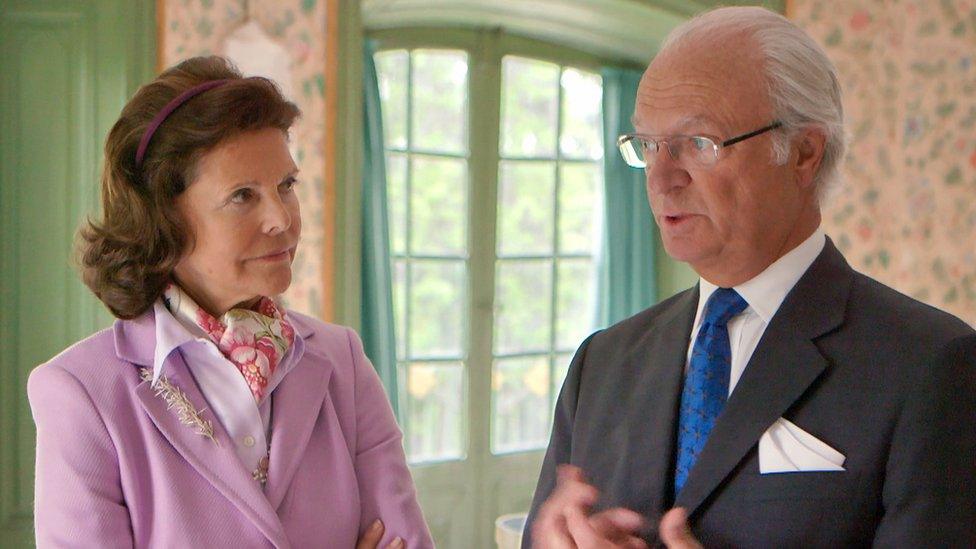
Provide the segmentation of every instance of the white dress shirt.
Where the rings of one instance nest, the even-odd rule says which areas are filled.
[[[728,324],[731,352],[731,369],[729,389],[731,395],[769,323],[788,294],[824,248],[826,239],[822,230],[818,228],[810,237],[777,260],[754,278],[733,288],[749,304],[745,310],[731,319]],[[686,362],[686,372],[690,361],[692,350],[703,319],[703,311],[708,298],[719,287],[701,277],[699,302],[689,344]]]
[[[304,339],[297,333],[293,343],[271,376],[264,396],[260,402],[256,401],[242,374],[233,363],[226,359],[215,344],[198,325],[183,322],[172,314],[160,298],[154,305],[156,330],[156,345],[153,369],[153,384],[161,375],[165,375],[164,366],[165,359],[174,351],[180,352],[204,396],[208,402],[194,405],[201,407],[209,403],[210,408],[234,442],[236,452],[247,471],[252,472],[258,468],[259,461],[266,456],[270,448],[271,404],[273,391],[285,376],[298,362],[304,354]]]

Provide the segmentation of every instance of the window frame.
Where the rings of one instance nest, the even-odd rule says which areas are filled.
[[[459,458],[411,463],[411,467],[496,455],[539,454],[545,447],[491,453],[491,382],[494,358],[495,278],[498,257],[496,235],[499,165],[503,159],[500,151],[502,59],[509,55],[534,59],[599,74],[603,66],[634,66],[632,64],[533,39],[506,33],[499,29],[448,29],[433,27],[409,27],[370,31],[365,36],[374,44],[373,51],[429,49],[452,49],[465,51],[468,57],[468,176],[467,283],[464,308],[467,348],[463,354],[465,388],[464,392],[465,424],[461,439],[466,442]],[[398,388],[401,393],[406,390],[405,372],[398,367]],[[406,394],[400,398],[399,418],[407,418]],[[548,354],[557,353],[556,349],[549,349]],[[550,363],[550,375],[556,370]],[[556,395],[551,393],[550,398],[553,403]]]

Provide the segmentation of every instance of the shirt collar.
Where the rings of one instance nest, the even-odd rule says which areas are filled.
[[[187,343],[196,340],[209,340],[207,335],[198,325],[178,319],[165,305],[161,297],[154,304],[154,310],[156,334],[156,344],[153,363],[153,375],[151,386],[154,386],[161,375],[166,360],[172,352]],[[284,376],[302,359],[305,349],[304,339],[309,336],[303,328],[296,328],[296,336],[291,346],[280,362],[269,382],[267,389],[267,395],[271,393]]]
[[[161,375],[165,361],[173,351],[188,342],[205,336],[201,329],[195,326],[197,333],[193,333],[188,327],[177,319],[168,309],[161,298],[154,303],[154,309],[156,333],[156,344],[153,363],[153,375],[152,384],[153,386]]]
[[[826,238],[822,229],[818,228],[807,239],[771,264],[762,272],[748,281],[734,287],[748,304],[750,309],[768,324],[777,311],[787,295],[825,247]],[[708,299],[718,286],[701,277],[699,301],[696,316],[696,324],[700,322],[703,309]]]

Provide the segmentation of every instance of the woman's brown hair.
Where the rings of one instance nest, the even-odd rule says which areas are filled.
[[[152,82],[142,87],[126,105],[107,136],[102,181],[102,218],[98,221],[87,220],[78,232],[76,254],[84,282],[117,318],[129,319],[143,314],[162,293],[176,265],[192,242],[192,236],[177,211],[174,200],[195,178],[195,169],[201,157],[225,140],[243,132],[273,127],[287,132],[300,113],[299,109],[285,98],[272,81],[259,77],[245,77],[226,59],[213,56],[188,59],[162,73]],[[225,84],[192,97],[170,114],[154,133],[141,163],[136,160],[139,144],[152,120],[167,104],[186,90],[213,80],[229,80]]]

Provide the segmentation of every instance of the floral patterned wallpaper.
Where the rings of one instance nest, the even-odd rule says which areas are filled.
[[[840,72],[851,143],[844,173],[845,179],[825,208],[824,227],[855,268],[916,298],[950,312],[976,326],[976,65],[976,2],[968,0],[792,0],[786,14],[822,44]]]
[[[294,152],[301,172],[299,190],[303,221],[303,236],[293,267],[294,276],[292,284],[284,297],[290,308],[318,317],[322,316],[323,201],[324,161],[324,96],[325,38],[326,8],[322,0],[160,0],[163,19],[159,38],[163,64],[168,67],[186,58],[199,55],[221,54],[225,39],[249,20],[258,23],[263,31],[290,53],[293,97],[304,114],[292,130],[292,140],[297,146]]]
[[[824,226],[854,267],[906,293],[948,311],[976,326],[976,0],[791,0],[786,13],[823,45],[841,73],[851,145],[844,172],[845,180],[825,207]],[[294,98],[305,113],[294,130],[304,182],[300,187],[304,224],[303,244],[295,261],[295,280],[285,297],[291,308],[321,316],[323,236],[322,189],[324,170],[323,148],[325,0],[162,0],[164,21],[160,38],[166,66],[186,57],[219,52],[224,39],[250,17],[291,52]]]

